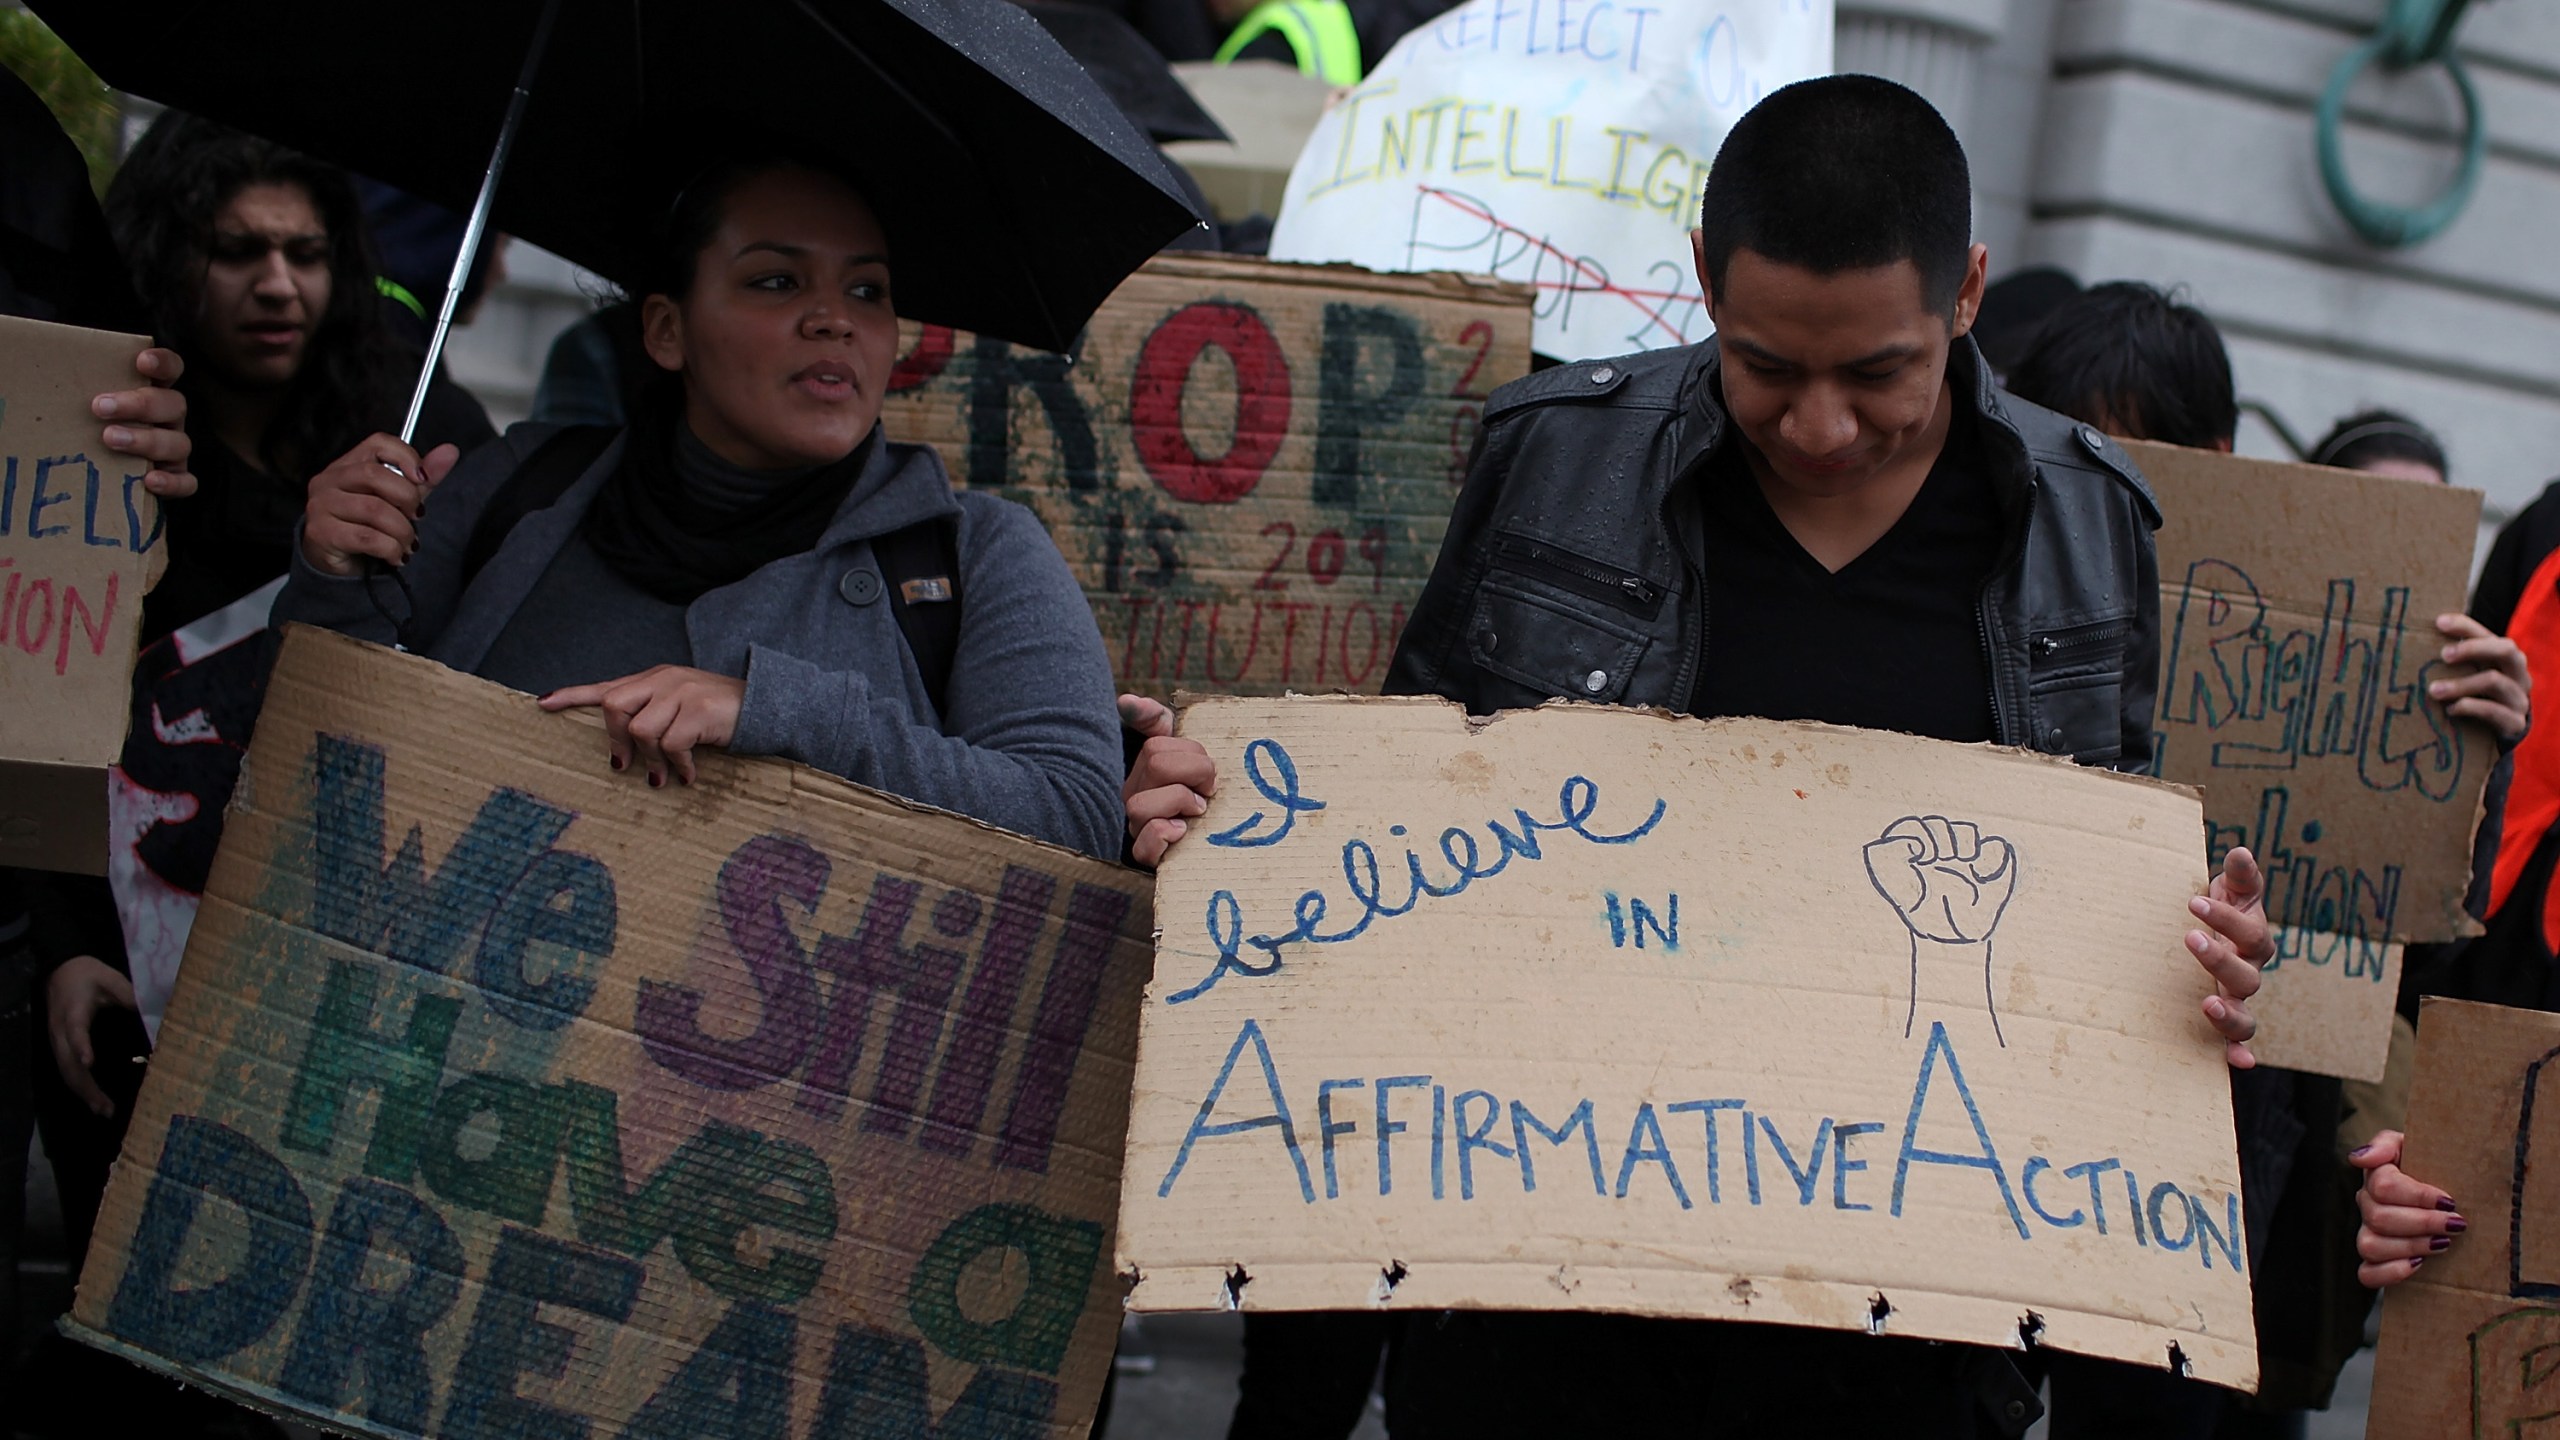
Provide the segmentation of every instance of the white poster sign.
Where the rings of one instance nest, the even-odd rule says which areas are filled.
[[[1274,259],[1350,263],[1384,271],[1463,270],[1526,282],[1537,287],[1536,350],[1568,360],[1694,343],[1711,332],[1688,245],[1709,165],[1730,125],[1771,89],[1831,72],[1832,0],[1657,0],[1470,0],[1403,39],[1361,83],[1338,96],[1299,155],[1271,243]]]

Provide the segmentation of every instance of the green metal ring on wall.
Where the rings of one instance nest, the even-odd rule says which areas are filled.
[[[2386,28],[2340,61],[2318,103],[2316,130],[2319,164],[2326,189],[2339,211],[2357,233],[2376,246],[2397,248],[2417,244],[2439,233],[2463,210],[2474,192],[2485,157],[2486,133],[2481,101],[2468,71],[2448,45],[2436,56],[2456,85],[2464,110],[2464,134],[2459,170],[2450,185],[2434,200],[2422,206],[2403,206],[2370,200],[2355,190],[2342,153],[2342,115],[2346,94],[2356,76],[2378,60],[2392,63],[2397,53],[2406,53],[2402,37]]]

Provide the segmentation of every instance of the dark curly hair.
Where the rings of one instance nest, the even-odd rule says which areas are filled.
[[[374,280],[377,269],[353,183],[344,171],[272,142],[192,115],[170,110],[154,123],[127,157],[104,196],[108,222],[161,342],[192,356],[216,215],[244,187],[262,183],[292,184],[307,193],[330,235],[331,294],[282,406],[253,461],[279,477],[298,479],[374,431],[395,429],[401,414],[403,356],[383,322]]]
[[[2194,448],[2214,448],[2233,440],[2239,418],[2234,382],[2223,337],[2210,319],[2179,296],[2140,282],[2118,281],[2096,285],[2051,311],[2006,376],[2009,392],[2083,422],[2111,427],[2129,437]]]

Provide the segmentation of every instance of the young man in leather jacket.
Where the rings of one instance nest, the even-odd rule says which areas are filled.
[[[1835,76],[1777,90],[1735,125],[1711,169],[1693,255],[1718,338],[1692,347],[1555,367],[1497,391],[1437,566],[1393,660],[1389,692],[1442,694],[1478,714],[1565,698],[1710,716],[1801,718],[2033,749],[2128,771],[2148,768],[2157,659],[2156,501],[2126,455],[2092,428],[2001,394],[1968,334],[1985,284],[1987,252],[1970,241],[1970,175],[1957,137],[1919,95],[1875,77]],[[1405,1318],[1388,1371],[1389,1427],[1398,1439],[1568,1435],[2015,1437],[2040,1413],[2034,1391],[2002,1351],[1850,1333],[1603,1315],[1458,1312]],[[2258,964],[2273,955],[2254,860],[2238,850],[2193,917],[2202,1007],[2245,1068]],[[1179,833],[1214,780],[1196,744],[1151,739],[1124,791],[1137,858],[1151,863]]]

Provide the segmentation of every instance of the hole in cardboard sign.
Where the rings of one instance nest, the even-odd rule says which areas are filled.
[[[1381,1304],[1391,1299],[1397,1287],[1407,1278],[1409,1271],[1403,1262],[1397,1259],[1381,1270],[1381,1285],[1375,1297]]]
[[[2192,1364],[2180,1346],[2173,1341],[2168,1348],[2168,1361],[2171,1372],[2181,1378],[2189,1378],[2192,1372]]]
[[[961,1270],[953,1294],[962,1317],[974,1325],[995,1325],[1012,1317],[1022,1304],[1030,1289],[1031,1261],[1022,1250],[1008,1246],[992,1246],[978,1252]]]
[[[1239,1308],[1241,1294],[1252,1278],[1240,1263],[1231,1267],[1224,1279],[1228,1309]]]
[[[2039,1314],[2030,1310],[2023,1315],[2017,1329],[2022,1349],[2033,1350],[2040,1342],[2045,1329],[2045,1322]]]
[[[1883,1293],[1879,1292],[1872,1297],[1868,1312],[1868,1322],[1867,1327],[1870,1334],[1882,1334],[1893,1309]]]
[[[1729,1283],[1727,1288],[1729,1296],[1735,1301],[1746,1308],[1757,1298],[1756,1287],[1748,1277],[1737,1277]]]

